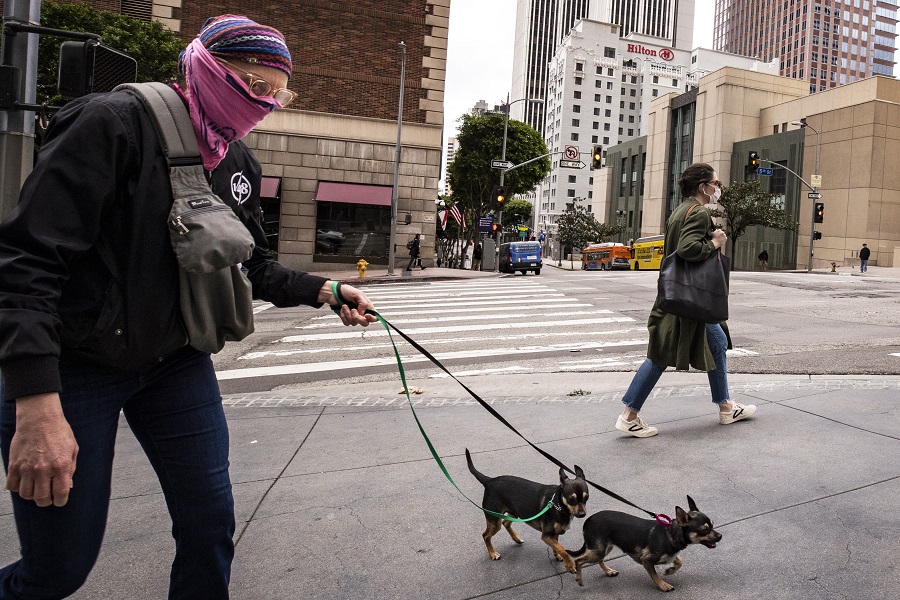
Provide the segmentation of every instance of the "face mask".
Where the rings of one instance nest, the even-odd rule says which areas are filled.
[[[712,186],[715,190],[711,196],[710,194],[710,202],[713,203],[717,203],[721,196],[721,189],[717,186]]]
[[[216,62],[197,37],[186,49],[184,59],[190,117],[198,140],[198,145],[205,168],[212,171],[224,157],[229,143],[243,137],[279,105],[273,98],[253,96],[244,81]]]

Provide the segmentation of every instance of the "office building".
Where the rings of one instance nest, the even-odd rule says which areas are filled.
[[[607,147],[644,135],[651,101],[671,93],[680,94],[697,86],[701,76],[727,65],[736,66],[753,71],[776,74],[778,65],[761,63],[753,59],[705,49],[686,50],[670,47],[670,40],[633,33],[621,39],[619,25],[584,19],[577,23],[556,51],[549,68],[546,107],[548,117],[544,137],[552,155],[552,168],[548,178],[539,187],[539,202],[535,202],[535,228],[551,231],[558,215],[565,211],[567,205],[577,201],[592,211],[594,173],[590,167],[590,155],[595,144]],[[587,166],[583,168],[568,168],[563,161],[577,154]]]
[[[716,0],[714,31],[714,47],[720,50],[759,58],[764,61],[778,60],[780,74],[786,77],[808,81],[810,94],[874,75],[893,75],[897,33],[897,0],[789,0]]]

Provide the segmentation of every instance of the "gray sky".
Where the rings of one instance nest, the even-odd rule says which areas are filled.
[[[505,99],[511,84],[511,77],[517,0],[452,0],[450,14],[447,69],[445,87],[444,107],[445,139],[453,136],[458,128],[456,120],[479,100],[484,98],[491,107]],[[715,0],[696,0],[695,11],[695,42],[692,46],[712,47],[712,26]]]

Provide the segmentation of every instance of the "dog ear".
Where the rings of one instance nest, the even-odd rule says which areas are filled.
[[[678,523],[683,525],[687,523],[689,519],[687,513],[680,507],[676,505],[676,519]]]
[[[693,499],[689,496],[687,496],[688,503],[689,505],[689,509],[690,511],[699,512],[697,507]]]
[[[577,465],[576,464],[574,468],[576,477],[577,478],[585,479],[585,476],[583,470]]]
[[[559,471],[560,478],[560,482],[561,484],[565,484],[568,480],[568,478],[566,474],[565,469],[561,467]]]

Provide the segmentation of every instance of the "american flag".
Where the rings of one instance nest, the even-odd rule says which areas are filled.
[[[445,210],[443,211],[439,211],[438,215],[439,215],[441,226],[443,230],[446,230],[446,228],[448,217],[449,212]]]
[[[461,212],[455,203],[450,209],[450,214],[454,219],[457,223],[460,228],[464,228],[464,216],[462,212]]]

